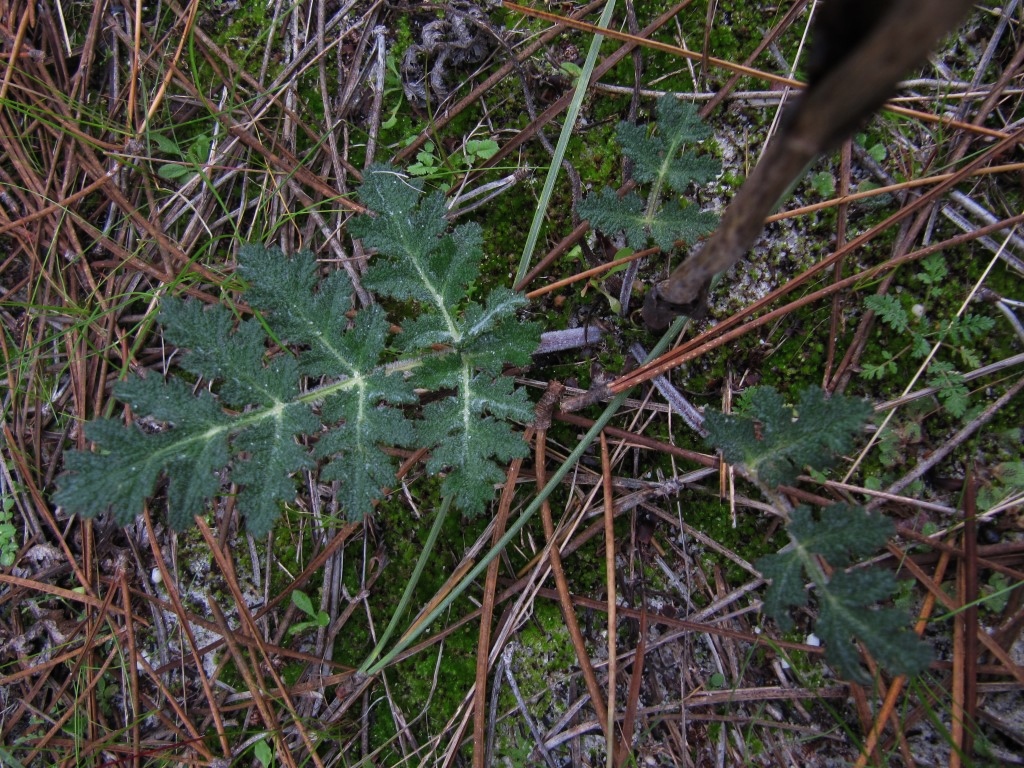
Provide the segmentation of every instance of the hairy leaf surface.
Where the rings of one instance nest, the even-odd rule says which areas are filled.
[[[891,574],[881,569],[873,568],[852,572],[839,571],[833,575],[826,590],[821,590],[819,595],[820,615],[814,629],[825,644],[827,657],[843,677],[865,684],[870,683],[871,677],[864,668],[853,640],[860,640],[884,668],[908,675],[915,675],[926,669],[932,658],[931,648],[910,629],[907,612],[893,608],[879,607],[878,603],[889,599],[895,590],[896,584]]]
[[[689,147],[710,138],[712,132],[702,122],[694,105],[681,102],[670,96],[660,98],[656,105],[657,133],[651,136],[645,127],[623,122],[618,125],[617,137],[625,155],[634,161],[634,178],[641,183],[663,182],[677,193],[684,193],[691,184],[703,184],[715,179],[721,170],[720,163],[712,157],[683,152]]]
[[[321,468],[321,479],[337,482],[339,503],[351,520],[366,515],[395,478],[395,461],[385,449],[389,446],[429,448],[429,472],[446,475],[441,487],[467,512],[480,512],[503,475],[498,463],[523,454],[526,446],[507,421],[533,418],[526,395],[501,373],[504,363],[525,364],[539,343],[539,328],[516,317],[526,300],[506,289],[496,289],[476,303],[469,295],[482,256],[480,228],[465,224],[449,233],[443,196],[423,196],[420,185],[384,165],[369,169],[359,196],[375,213],[352,220],[350,230],[378,252],[365,275],[364,286],[392,299],[417,301],[415,315],[397,336],[379,304],[353,311],[351,281],[339,270],[324,276],[310,252],[287,256],[278,249],[246,244],[239,252],[239,273],[248,283],[245,298],[257,317],[240,321],[225,306],[169,298],[158,315],[166,340],[179,347],[178,364],[188,375],[188,383],[175,371],[166,382],[156,375],[131,379],[115,387],[114,396],[131,406],[137,424],[101,420],[86,425],[86,436],[96,444],[95,452],[70,452],[56,499],[72,512],[91,517],[110,509],[119,523],[129,523],[166,477],[170,524],[179,529],[206,511],[228,482],[238,485],[237,505],[251,534],[266,534],[296,494],[296,473]],[[418,422],[408,413],[418,401],[415,387],[444,391],[423,413],[426,421]]]
[[[896,583],[889,573],[877,568],[842,570],[875,554],[895,531],[892,522],[861,507],[839,503],[815,511],[801,505],[788,513],[789,544],[777,553],[760,558],[754,565],[769,582],[762,608],[785,632],[794,627],[791,611],[807,607],[811,595],[806,588],[810,582],[819,608],[814,630],[826,642],[826,657],[845,678],[870,683],[854,641],[862,642],[889,670],[913,675],[925,667],[931,656],[930,648],[909,630],[909,615],[879,604],[891,599]],[[830,465],[835,454],[846,451],[872,410],[867,402],[835,395],[830,400],[816,387],[805,388],[795,409],[786,404],[781,395],[771,387],[749,388],[738,403],[736,414],[705,413],[708,440],[728,461],[741,466],[768,489],[792,481],[801,469],[819,470]]]
[[[681,202],[677,196],[688,191],[692,184],[706,184],[720,173],[720,164],[714,158],[691,151],[694,145],[710,136],[710,132],[700,121],[696,109],[666,95],[657,102],[656,132],[652,134],[647,127],[624,123],[618,125],[617,136],[625,155],[633,160],[633,176],[638,183],[651,185],[646,202],[636,193],[632,191],[620,198],[614,190],[607,188],[589,195],[579,206],[579,214],[590,222],[593,227],[609,233],[623,231],[630,247],[637,249],[646,247],[650,238],[663,250],[670,250],[677,240],[691,244],[714,229],[719,217],[692,204]]]
[[[853,643],[855,639],[864,643],[888,669],[913,675],[927,665],[931,654],[928,646],[909,630],[909,616],[904,612],[877,605],[892,598],[896,583],[889,572],[876,568],[851,571],[837,570],[827,579],[817,565],[817,558],[823,557],[832,568],[840,569],[874,554],[894,532],[894,526],[887,518],[869,513],[860,507],[837,503],[815,513],[804,505],[793,511],[788,529],[791,543],[778,553],[760,558],[755,565],[770,584],[763,604],[764,610],[785,632],[793,628],[791,609],[806,607],[809,596],[804,584],[812,580],[819,609],[814,631],[826,642],[826,657],[844,677],[862,682],[870,681],[862,667],[859,654]]]
[[[795,409],[786,404],[781,394],[771,387],[754,387],[745,392],[742,413],[734,415],[709,412],[706,416],[709,443],[720,449],[728,463],[742,464],[770,488],[789,483],[809,464],[819,469],[828,466],[835,455],[849,450],[857,433],[871,412],[871,405],[865,401],[837,395],[827,399],[821,389],[812,386],[804,390]]]

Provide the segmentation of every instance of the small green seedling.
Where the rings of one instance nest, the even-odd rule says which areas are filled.
[[[866,307],[876,313],[884,324],[897,333],[892,337],[905,343],[903,347],[895,352],[882,348],[880,360],[866,362],[862,368],[862,375],[869,379],[881,379],[899,373],[898,360],[905,355],[920,359],[927,357],[937,340],[969,369],[980,367],[981,361],[973,346],[993,328],[994,320],[989,317],[967,313],[948,320],[930,320],[926,308],[939,302],[949,290],[948,268],[941,252],[923,258],[917,279],[926,289],[921,302],[913,305],[909,312],[904,304],[909,298],[888,294],[868,296],[865,300]],[[935,387],[943,407],[954,417],[963,417],[969,405],[969,393],[962,375],[949,359],[932,359],[927,371],[929,385]]]
[[[856,143],[867,151],[868,155],[878,163],[883,162],[887,156],[887,151],[885,145],[881,143],[874,143],[869,148],[867,135],[863,133],[858,133],[855,138]]]
[[[294,590],[291,595],[292,603],[311,620],[293,624],[288,631],[288,636],[292,636],[311,628],[320,628],[328,626],[330,618],[326,612],[315,609],[309,596],[301,590]]]
[[[254,755],[261,765],[266,768],[270,768],[274,763],[274,756],[272,748],[267,744],[265,740],[261,739],[254,744],[253,749]]]
[[[180,162],[163,163],[156,172],[161,178],[185,184],[197,175],[201,174],[209,159],[210,150],[212,145],[212,137],[205,133],[198,135],[185,150],[173,139],[160,133],[153,132],[150,136],[161,152],[177,158]]]
[[[496,141],[489,139],[484,140],[470,139],[465,144],[461,152],[445,158],[441,156],[433,142],[426,142],[416,156],[416,162],[408,167],[408,171],[411,175],[434,181],[464,172],[478,163],[493,157],[497,152],[499,147]]]
[[[811,179],[811,187],[823,198],[831,198],[835,193],[836,187],[834,175],[825,171],[821,171],[813,175]]]

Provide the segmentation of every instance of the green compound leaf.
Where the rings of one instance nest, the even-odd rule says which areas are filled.
[[[610,187],[588,196],[579,206],[579,214],[590,222],[593,227],[609,233],[623,231],[630,247],[637,249],[646,247],[649,239],[653,239],[663,251],[671,249],[676,241],[691,243],[712,231],[719,218],[675,197],[687,192],[692,184],[704,184],[716,178],[720,171],[720,164],[712,158],[689,151],[692,146],[710,136],[710,131],[702,125],[694,107],[667,96],[659,100],[656,108],[657,132],[651,135],[647,127],[620,122],[617,135],[625,155],[633,160],[633,176],[638,183],[652,185],[646,204],[634,191],[620,198]]]
[[[902,332],[909,330],[909,316],[897,297],[886,294],[868,296],[865,300],[865,305],[895,331]]]
[[[295,482],[290,475],[300,470],[310,470],[315,466],[306,450],[295,441],[296,436],[315,432],[320,424],[303,403],[292,403],[279,408],[276,414],[269,413],[252,425],[240,431],[234,438],[232,446],[236,454],[243,454],[245,458],[236,458],[231,475],[233,481],[243,487],[238,496],[238,507],[244,511],[248,531],[255,536],[263,536],[269,532],[280,513],[280,503],[291,502],[296,496]]]
[[[951,320],[947,333],[947,339],[949,343],[956,345],[968,344],[985,336],[994,326],[994,318],[981,316],[969,313]]]
[[[425,207],[435,214],[445,209],[441,195],[431,195],[419,203],[403,191],[400,204],[374,206],[387,199],[396,186],[418,188],[419,182],[409,182],[386,166],[373,166],[365,175],[360,197],[377,215],[354,218],[349,229],[378,251],[379,266],[363,283],[377,292],[397,298],[416,298],[426,311],[406,323],[395,341],[403,353],[433,348],[412,373],[412,384],[428,391],[453,391],[427,406],[416,429],[415,445],[430,449],[429,473],[446,475],[441,488],[467,515],[481,512],[504,475],[498,463],[525,455],[526,445],[506,421],[531,421],[534,415],[524,390],[514,388],[512,381],[500,373],[504,364],[526,364],[539,344],[540,330],[536,323],[524,322],[517,316],[526,299],[503,287],[486,294],[481,303],[469,299],[469,290],[483,256],[480,229],[475,225],[462,225],[447,235],[437,229],[430,240],[406,230],[418,226]]]
[[[386,342],[387,323],[382,325],[373,317],[366,315],[357,318],[351,325],[360,329],[360,334],[347,334],[349,321],[345,314],[351,310],[352,283],[344,272],[336,271],[319,281],[315,260],[304,255],[294,258],[285,258],[279,250],[249,244],[241,251],[238,272],[250,283],[245,295],[251,306],[273,315],[273,329],[278,341],[308,346],[301,356],[301,373],[312,376],[328,376],[343,373],[354,377],[376,365]]]
[[[959,418],[965,414],[969,405],[969,392],[962,374],[956,371],[951,363],[944,361],[935,361],[928,367],[929,384],[938,389],[937,393],[947,411],[952,415]]]
[[[417,444],[431,448],[427,469],[431,474],[443,473],[447,475],[442,485],[442,493],[453,497],[456,504],[467,514],[478,514],[493,496],[493,485],[502,481],[505,473],[493,459],[502,463],[527,455],[527,445],[506,421],[529,422],[533,417],[532,405],[523,389],[515,389],[510,378],[474,370],[472,355],[450,354],[429,359],[416,373],[415,381],[431,389],[453,389],[455,393],[429,405],[424,409],[424,418],[417,426]]]
[[[803,562],[798,554],[793,551],[765,556],[756,561],[755,566],[766,580],[770,581],[770,585],[766,592],[763,604],[764,613],[774,619],[783,631],[790,631],[794,625],[789,610],[796,608],[802,608],[808,603],[808,595],[805,589],[805,579],[803,575]]]
[[[447,212],[443,195],[434,193],[421,200],[424,182],[410,179],[390,166],[375,164],[367,170],[359,194],[360,201],[375,214],[358,217],[349,223],[350,235],[363,239],[365,246],[376,249],[380,255],[396,260],[410,253],[418,260],[435,253],[447,228],[445,217]],[[410,283],[413,290],[421,290],[423,281],[415,281],[410,274]],[[399,271],[405,271],[399,264]]]
[[[869,402],[837,395],[827,400],[821,389],[812,386],[805,389],[796,408],[786,405],[781,395],[772,387],[755,387],[746,391],[743,401],[743,412],[739,415],[729,415],[712,412],[706,413],[707,441],[722,452],[727,462],[743,465],[770,489],[791,482],[807,466],[820,470],[830,465],[834,456],[849,450],[856,435],[871,412]]]
[[[321,474],[322,480],[339,480],[338,501],[351,520],[359,520],[380,497],[382,488],[393,486],[395,479],[395,461],[381,449],[381,445],[410,446],[415,444],[415,423],[399,410],[382,406],[386,403],[414,402],[416,398],[410,385],[399,376],[379,372],[358,379],[356,388],[338,392],[323,402],[322,413],[325,423],[338,424],[319,439],[315,454],[319,458],[329,459]],[[380,324],[387,325],[383,313],[376,308],[366,312]]]
[[[369,170],[360,195],[376,214],[355,219],[350,229],[378,252],[365,275],[365,286],[394,299],[416,301],[404,332],[393,337],[388,317],[378,304],[353,312],[351,281],[339,270],[322,278],[320,266],[308,251],[289,257],[277,249],[247,244],[240,249],[238,272],[248,283],[246,298],[257,317],[240,321],[224,306],[205,307],[198,302],[166,299],[159,315],[166,339],[181,350],[176,359],[188,382],[175,371],[167,382],[154,375],[117,384],[113,394],[131,407],[137,422],[128,426],[109,419],[86,424],[86,436],[97,445],[94,452],[69,452],[56,499],[71,512],[91,517],[110,510],[121,525],[130,522],[166,477],[170,523],[179,530],[205,511],[229,483],[239,486],[237,505],[251,534],[267,534],[296,492],[296,472],[321,469],[321,479],[338,483],[337,498],[350,520],[361,519],[395,480],[395,461],[385,449],[389,446],[429,448],[429,472],[446,475],[441,488],[468,512],[479,512],[493,496],[493,487],[504,475],[498,463],[525,454],[526,446],[507,421],[533,419],[527,395],[502,374],[503,364],[525,364],[539,344],[539,327],[516,316],[526,300],[502,287],[477,302],[468,296],[482,256],[480,227],[465,224],[449,233],[443,196],[422,196],[421,187],[384,165]],[[419,402],[415,387],[441,391],[423,412],[428,421],[418,425],[407,413]],[[408,358],[394,361],[395,350]]]
[[[766,612],[786,631],[793,626],[788,610],[803,607],[807,601],[804,572],[805,564],[817,556],[822,556],[834,567],[844,567],[858,559],[872,555],[885,543],[895,528],[887,518],[870,515],[861,508],[842,504],[835,504],[821,511],[818,520],[807,506],[799,506],[792,512],[788,528],[791,544],[780,553],[766,556],[757,561],[757,567],[772,583],[767,592],[764,604]]]
[[[646,248],[649,239],[653,239],[662,250],[670,250],[677,241],[693,244],[701,237],[713,231],[718,222],[718,216],[687,203],[670,199],[665,205],[647,213],[639,196],[632,191],[620,199],[614,190],[605,187],[597,196],[591,196],[580,203],[579,210],[580,216],[588,219],[593,227],[606,232],[624,231],[629,247],[636,249]]]
[[[455,395],[427,406],[418,430],[421,444],[433,446],[427,468],[430,473],[448,472],[442,484],[442,494],[453,497],[456,504],[469,515],[481,513],[494,494],[493,486],[504,479],[505,473],[492,458],[502,463],[525,456],[529,451],[521,436],[515,433],[507,422],[497,419],[514,418],[527,422],[532,416],[532,408],[523,390],[514,390],[511,380],[504,378],[495,379],[483,374],[467,378]]]
[[[112,508],[117,524],[127,525],[142,509],[146,499],[153,495],[160,477],[165,471],[173,477],[168,490],[169,504],[174,520],[180,527],[191,521],[193,515],[203,513],[206,502],[215,495],[221,485],[217,473],[227,465],[229,457],[228,442],[229,420],[208,392],[193,397],[188,387],[178,380],[164,382],[153,376],[123,383],[116,390],[117,397],[139,404],[138,414],[148,412],[159,421],[172,414],[179,419],[180,428],[152,432],[143,430],[138,423],[126,426],[119,421],[108,419],[97,420],[86,424],[86,437],[104,448],[104,453],[68,452],[62,485],[54,496],[54,501],[83,516],[92,517]]]
[[[820,614],[814,630],[826,643],[826,657],[843,676],[863,683],[871,680],[862,666],[854,640],[862,642],[888,670],[914,675],[927,665],[932,655],[928,646],[909,630],[909,618],[905,613],[877,605],[890,599],[897,585],[891,575],[880,569],[840,570],[874,555],[895,531],[892,521],[856,506],[835,504],[817,512],[801,505],[789,514],[789,544],[779,552],[759,559],[755,565],[769,583],[762,608],[785,632],[793,628],[792,610],[806,607],[810,597],[805,584],[812,583]],[[837,396],[827,399],[816,386],[805,389],[796,408],[787,405],[780,394],[770,386],[747,389],[734,416],[711,412],[705,413],[709,442],[731,463],[741,465],[767,488],[791,482],[804,466],[816,471],[830,464],[835,454],[846,451],[872,410],[868,402]],[[821,565],[822,558],[836,571],[829,578]]]
[[[704,184],[716,178],[721,170],[720,162],[706,155],[682,154],[688,147],[710,138],[711,132],[702,122],[695,106],[668,96],[660,99],[656,104],[657,134],[649,136],[646,128],[623,122],[618,125],[617,137],[625,155],[634,161],[634,177],[639,183],[663,182],[678,193],[685,193],[691,184]]]
[[[192,389],[176,377],[165,382],[156,377],[130,379],[115,388],[115,397],[130,405],[136,416],[158,424],[155,432],[104,420],[87,425],[86,434],[100,449],[95,453],[70,452],[57,499],[71,511],[92,517],[110,508],[119,524],[127,524],[155,492],[160,476],[167,476],[170,525],[180,530],[205,511],[226,482],[239,484],[238,506],[254,536],[267,533],[279,516],[281,504],[295,499],[295,472],[314,469],[315,459],[297,438],[318,436],[326,423],[334,432],[345,431],[363,464],[374,466],[375,493],[367,490],[363,473],[343,479],[341,495],[353,504],[345,509],[353,519],[369,512],[381,488],[382,466],[394,464],[372,441],[387,439],[380,429],[381,419],[359,418],[381,406],[414,401],[413,389],[398,376],[385,377],[378,367],[386,343],[387,321],[377,307],[355,315],[358,331],[346,329],[351,287],[346,276],[335,273],[318,285],[315,260],[307,252],[290,259],[277,250],[245,245],[239,254],[240,272],[252,281],[249,298],[253,308],[265,315],[277,339],[301,345],[295,352],[267,358],[269,339],[259,320],[245,320],[233,328],[234,318],[222,305],[206,308],[194,301],[166,300],[159,316],[167,339],[184,349],[179,362],[184,370],[210,381],[210,389],[193,396]],[[317,391],[320,416],[310,407],[314,399],[300,390],[300,375],[331,376],[335,381]],[[386,424],[401,443],[403,415],[395,410]]]
[[[395,468],[393,459],[379,449],[378,441],[397,446],[414,445],[414,424],[400,412],[388,409],[372,408],[361,413],[362,423],[356,428],[334,428],[320,439],[316,452],[317,457],[332,457],[321,473],[321,479],[328,481],[339,480],[338,502],[352,520],[360,519],[360,510],[369,510],[380,497],[382,488],[395,486]]]
[[[853,641],[858,639],[888,669],[905,674],[916,674],[926,667],[931,657],[930,647],[909,630],[909,617],[905,612],[877,605],[892,598],[897,583],[889,572],[877,568],[852,571],[836,570],[830,579],[817,567],[817,558],[822,557],[833,567],[838,569],[873,555],[894,532],[894,526],[887,518],[870,514],[860,507],[837,504],[819,511],[817,518],[809,508],[802,506],[793,511],[788,529],[791,543],[779,553],[760,558],[755,565],[770,583],[763,605],[764,610],[785,632],[793,628],[790,610],[807,606],[809,596],[804,586],[808,580],[813,582],[820,612],[814,630],[826,644],[826,657],[844,677],[863,683],[870,682]]]
[[[918,273],[917,277],[920,282],[930,286],[936,286],[941,284],[945,280],[948,273],[948,269],[945,262],[945,256],[941,253],[934,253],[924,258],[921,262],[924,271]]]
[[[160,316],[168,337],[178,343],[196,345],[182,356],[181,366],[192,373],[220,380],[217,394],[202,390],[196,397],[181,379],[134,378],[115,386],[114,396],[130,405],[135,415],[158,424],[153,432],[107,420],[87,424],[85,435],[101,449],[96,453],[70,452],[57,501],[83,516],[94,516],[110,508],[118,524],[127,524],[154,493],[160,476],[168,477],[169,524],[180,530],[205,511],[222,487],[221,473],[242,487],[238,500],[250,532],[257,536],[267,532],[279,515],[278,502],[295,498],[293,473],[314,466],[306,450],[296,442],[296,436],[317,433],[320,424],[309,405],[297,399],[299,374],[295,359],[281,356],[264,363],[265,335],[256,321],[245,321],[232,333],[226,309],[218,306],[205,311],[197,302],[168,300]]]
[[[420,200],[422,181],[409,180],[388,166],[374,165],[365,174],[359,197],[377,215],[356,217],[348,224],[351,234],[362,239],[365,245],[378,251],[373,270],[363,281],[367,288],[379,294],[399,299],[414,299],[428,305],[429,311],[438,313],[447,323],[446,328],[456,342],[455,317],[456,304],[464,298],[477,275],[482,252],[482,234],[479,226],[473,223],[463,225],[445,235],[447,210],[443,194],[433,193]]]

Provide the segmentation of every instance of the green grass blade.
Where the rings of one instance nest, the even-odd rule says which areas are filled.
[[[579,114],[597,59],[601,44],[604,39],[602,35],[595,35],[592,41],[562,128],[529,232],[513,285],[518,285],[526,275],[550,201],[561,164]],[[616,0],[608,0],[598,23],[599,27],[605,28],[610,23]]]

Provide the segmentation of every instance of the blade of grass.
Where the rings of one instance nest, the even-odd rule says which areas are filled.
[[[374,663],[397,628],[400,621],[413,596],[415,589],[430,558],[452,501],[451,496],[445,496],[438,510],[423,548],[399,602],[384,632],[374,648],[360,667],[359,672],[363,674],[372,674],[369,669],[383,668],[384,662],[374,665]],[[429,615],[427,621],[423,622],[423,627],[430,621],[434,614]],[[419,632],[415,632],[414,636],[418,636]]]
[[[545,219],[557,176],[589,85],[590,79],[595,67],[603,36],[597,33],[592,41],[571,101],[565,119],[535,212],[513,284],[518,286],[525,276],[539,237],[541,227]],[[606,28],[610,22],[616,0],[608,0],[598,23],[601,28]]]
[[[617,744],[615,739],[616,663],[616,626],[617,618],[614,519],[614,498],[610,458],[606,433],[602,431],[600,435],[600,448],[604,505],[605,545],[606,587],[607,595],[608,699],[605,728],[607,741],[606,754],[606,763],[609,768],[614,768],[616,761],[616,755],[626,752],[625,740],[627,736],[623,733],[622,744]]]

